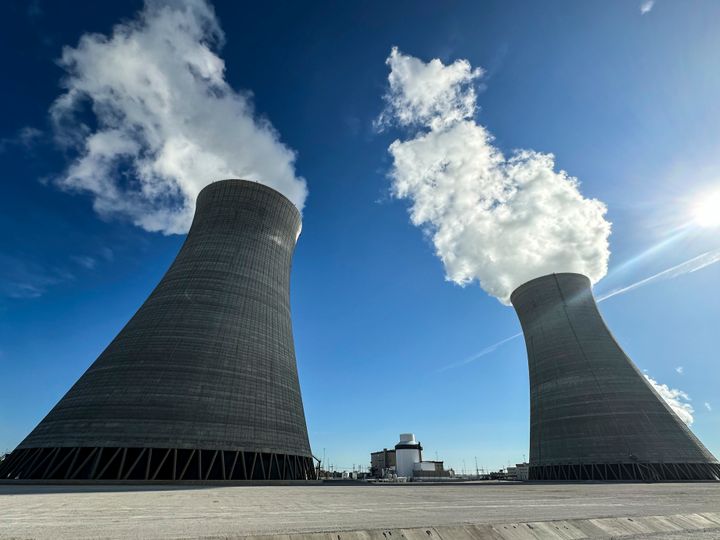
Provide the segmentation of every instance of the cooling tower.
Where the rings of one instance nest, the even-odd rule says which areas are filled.
[[[593,297],[589,279],[581,274],[564,273],[544,276],[525,283],[510,296],[522,326],[528,354],[531,410],[529,479],[534,480],[720,480],[720,464],[655,391],[620,347],[604,323]]]
[[[0,478],[114,480],[303,480],[316,478],[309,443],[298,378],[291,324],[289,285],[291,261],[301,226],[300,213],[288,199],[267,186],[243,180],[225,180],[209,185],[199,193],[193,224],[177,257],[151,295],[112,342],[53,409],[1,465]]]

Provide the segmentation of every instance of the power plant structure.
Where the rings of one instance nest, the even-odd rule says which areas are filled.
[[[410,433],[403,433],[399,435],[399,441],[395,446],[396,470],[398,476],[412,477],[415,469],[418,465],[422,463],[422,446],[415,438],[414,434]]]
[[[614,339],[601,316],[593,297],[590,280],[582,274],[562,273],[543,276],[525,283],[513,292],[511,300],[522,326],[529,362],[531,416],[529,480],[632,480],[653,481],[720,480],[720,464],[656,392]]]
[[[193,222],[184,244],[166,274],[135,315],[70,390],[0,466],[0,479],[181,481],[186,480],[309,480],[318,478],[310,448],[297,371],[292,330],[289,289],[291,263],[302,220],[298,209],[280,193],[259,183],[242,180],[224,180],[210,184],[200,192]]]
[[[376,478],[407,481],[436,480],[454,476],[454,470],[445,470],[443,461],[430,461],[422,459],[422,446],[413,433],[400,433],[398,442],[391,451],[385,448],[381,451],[372,452],[370,457],[371,465],[371,475]]]

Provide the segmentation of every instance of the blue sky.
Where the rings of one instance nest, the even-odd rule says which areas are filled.
[[[295,173],[307,181],[308,193],[292,277],[293,320],[302,389],[313,451],[341,469],[368,463],[370,451],[395,444],[399,432],[414,431],[432,458],[436,454],[454,468],[498,467],[527,458],[529,411],[527,365],[522,338],[492,346],[520,331],[514,312],[474,284],[462,287],[448,281],[430,239],[408,221],[408,201],[391,197],[392,141],[413,136],[395,125],[378,133],[373,124],[385,106],[389,69],[385,62],[393,46],[425,62],[437,57],[446,65],[463,58],[486,73],[475,81],[478,109],[474,119],[495,135],[494,145],[508,155],[516,147],[554,153],[556,166],[580,180],[582,195],[604,201],[611,226],[609,274],[594,287],[600,297],[672,268],[678,268],[600,303],[603,316],[628,355],[657,382],[686,393],[694,410],[692,429],[716,456],[720,453],[720,370],[716,339],[720,308],[720,264],[706,264],[720,248],[718,230],[693,224],[694,207],[720,186],[720,71],[717,3],[659,0],[643,15],[640,2],[552,2],[356,3],[289,2],[250,6],[218,1],[213,6],[226,40],[216,53],[225,61],[225,81],[236,91],[251,91],[256,112],[271,121],[282,143],[296,152]],[[15,447],[107,345],[159,280],[182,244],[183,236],[149,232],[121,215],[97,215],[91,195],[63,190],[59,181],[76,155],[57,145],[48,113],[62,91],[61,47],[74,47],[85,33],[109,34],[114,24],[133,17],[143,3],[39,2],[9,3],[0,8],[2,66],[0,154],[3,171],[0,228],[0,450]]]

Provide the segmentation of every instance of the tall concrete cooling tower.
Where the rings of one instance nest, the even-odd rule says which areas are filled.
[[[1,465],[0,478],[120,480],[303,480],[316,478],[301,397],[292,336],[289,291],[291,261],[301,225],[300,213],[288,199],[267,186],[243,180],[226,180],[209,185],[198,194],[196,215],[182,249],[157,287],[115,339],[52,410]]]
[[[529,479],[534,480],[720,480],[720,464],[655,391],[617,343],[603,321],[593,297],[589,279],[581,274],[563,273],[549,275],[532,280],[516,289],[510,298],[523,328],[529,362],[531,418]]]

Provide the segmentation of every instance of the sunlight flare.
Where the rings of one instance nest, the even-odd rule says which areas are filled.
[[[701,227],[707,228],[720,226],[720,190],[719,190],[704,197],[694,208],[694,222]]]

